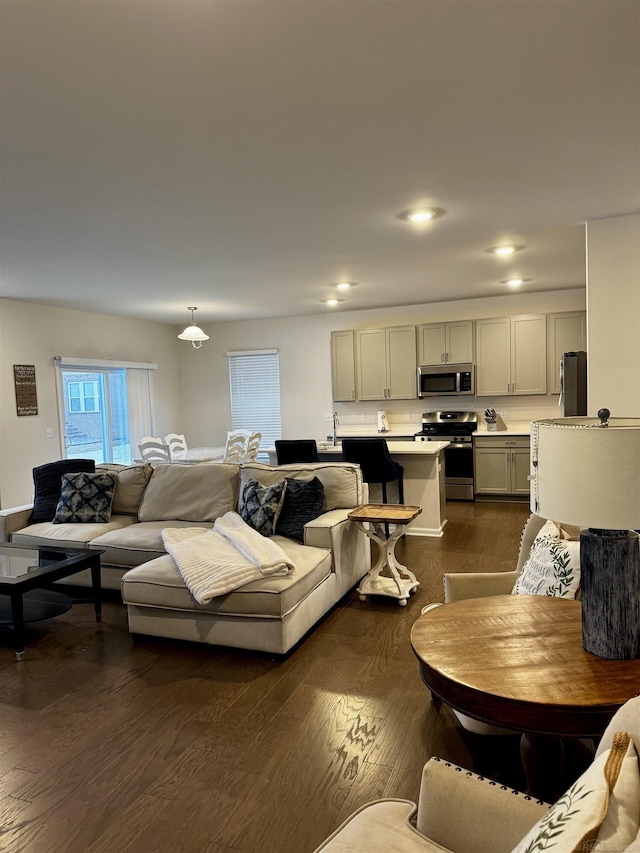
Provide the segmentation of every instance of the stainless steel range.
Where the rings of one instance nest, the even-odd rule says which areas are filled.
[[[445,484],[445,495],[448,500],[474,500],[474,460],[472,435],[478,428],[477,414],[472,411],[436,411],[422,414],[422,430],[415,434],[415,441],[449,441],[450,445],[444,450]]]

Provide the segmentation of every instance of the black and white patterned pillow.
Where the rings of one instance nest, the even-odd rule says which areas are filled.
[[[66,459],[44,464],[33,469],[34,493],[34,503],[32,512],[29,520],[29,524],[44,522],[52,522],[55,516],[57,505],[60,498],[63,474],[69,473],[88,472],[93,473],[95,469],[95,463],[93,459]]]
[[[53,523],[105,523],[110,520],[111,510],[117,479],[117,475],[109,472],[93,473],[84,473],[63,474],[61,495],[57,507]]]
[[[258,480],[250,479],[243,488],[239,509],[239,513],[242,519],[265,537],[271,537],[274,533],[275,528],[283,503],[287,482],[283,479],[269,486],[263,486]]]
[[[286,477],[286,487],[282,509],[276,524],[275,533],[302,542],[304,535],[304,525],[322,514],[324,501],[324,486],[317,476],[307,482]]]

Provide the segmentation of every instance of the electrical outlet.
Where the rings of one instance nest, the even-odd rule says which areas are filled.
[[[365,422],[366,420],[366,414],[365,412],[361,412],[360,419],[361,417],[361,422]]]
[[[45,438],[48,439],[53,439],[54,437],[54,429],[52,428],[45,428]]]
[[[406,412],[405,415],[405,422],[410,422],[411,420],[411,414],[410,412]]]
[[[324,416],[324,422],[332,422],[333,420],[333,413],[325,413]]]

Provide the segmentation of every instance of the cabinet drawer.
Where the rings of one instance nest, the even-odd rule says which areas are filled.
[[[515,449],[518,448],[529,448],[530,444],[530,436],[507,436],[503,437],[495,436],[490,436],[474,437],[473,442],[475,448]]]

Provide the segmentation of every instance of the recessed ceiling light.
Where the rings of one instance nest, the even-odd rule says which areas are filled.
[[[505,280],[501,281],[512,287],[518,287],[522,285],[525,279],[519,278],[512,278]]]
[[[508,245],[500,245],[487,249],[488,252],[501,256],[507,256],[512,254],[517,251],[521,250],[523,248],[522,246]]]
[[[334,297],[323,300],[323,303],[329,306],[334,306],[343,301],[343,300]]]
[[[332,285],[337,289],[345,291],[356,285],[356,282],[345,281],[341,281]]]
[[[403,220],[418,224],[430,221],[444,214],[443,209],[433,208],[420,208],[418,209],[412,209],[403,211],[399,214],[399,218]]]

